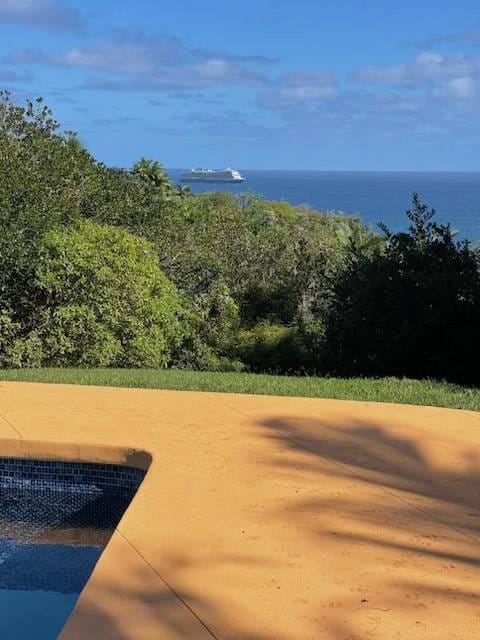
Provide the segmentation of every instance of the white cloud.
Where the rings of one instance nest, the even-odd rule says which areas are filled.
[[[288,109],[306,106],[332,99],[338,95],[338,85],[334,75],[327,71],[316,71],[301,69],[283,74],[272,83],[272,87],[259,93],[258,100],[261,106],[276,109]]]
[[[290,129],[302,128],[329,134],[333,129],[340,135],[351,135],[366,130],[393,138],[404,136],[407,131],[410,135],[430,136],[475,131],[478,127],[477,115],[480,104],[480,79],[469,76],[448,77],[413,91],[403,85],[396,87],[375,87],[371,90],[328,82],[326,76],[318,91],[310,89],[312,83],[287,82],[276,88],[258,92],[258,104],[265,109],[278,113]]]
[[[0,23],[10,23],[23,24],[51,31],[80,31],[84,29],[85,25],[80,13],[76,9],[62,4],[57,0],[0,0]]]
[[[447,83],[433,91],[433,95],[442,97],[456,99],[464,101],[469,101],[473,99],[478,98],[480,86],[478,80],[471,77],[465,76],[450,79]]]
[[[69,67],[77,67],[122,73],[150,73],[160,66],[180,63],[187,52],[185,46],[176,38],[164,35],[160,35],[156,37],[148,37],[142,34],[128,33],[119,30],[109,38],[89,47],[79,47],[51,56],[49,61],[53,64]]]
[[[215,79],[220,79],[226,76],[230,73],[231,68],[231,64],[225,60],[217,59],[212,59],[206,61],[199,64],[194,67],[200,76],[207,78]]]
[[[423,52],[417,56],[415,60],[411,62],[403,63],[384,68],[369,66],[363,66],[356,69],[350,74],[350,79],[357,84],[370,85],[384,85],[410,87],[420,87],[443,80],[458,77],[467,77],[480,74],[480,60],[473,57],[459,54],[449,55],[433,52]]]
[[[347,132],[371,129],[386,135],[402,135],[405,131],[422,134],[472,130],[477,126],[476,111],[480,105],[480,57],[425,51],[412,59],[390,66],[365,66],[355,69],[341,84],[331,71],[318,69],[295,69],[273,77],[269,66],[275,62],[272,58],[193,48],[180,39],[164,34],[153,36],[127,31],[116,31],[95,42],[52,53],[35,50],[15,51],[0,61],[5,67],[3,74],[11,73],[7,65],[31,65],[38,64],[83,70],[80,87],[93,90],[161,92],[175,99],[182,99],[187,106],[203,105],[207,114],[212,108],[207,106],[212,89],[234,87],[257,88],[257,105],[268,112],[268,127],[306,127]],[[213,119],[203,120],[196,116],[196,126],[215,134],[226,133],[235,126],[251,135],[261,135],[265,128],[262,121],[241,121],[231,113],[219,112]],[[245,91],[238,99],[251,108],[251,95]],[[27,7],[32,7],[32,0],[14,3],[25,12]],[[0,0],[0,18],[7,5]],[[48,0],[50,6],[58,6],[57,2]],[[47,0],[37,0],[45,8]],[[12,80],[20,76],[13,73]]]
[[[254,56],[237,56],[231,53],[207,51],[190,48],[178,38],[162,34],[155,36],[146,36],[145,34],[116,31],[110,37],[90,46],[77,47],[50,55],[34,50],[16,51],[3,59],[4,63],[17,64],[42,64],[72,68],[87,69],[102,73],[105,77],[88,78],[85,84],[87,88],[118,90],[136,90],[149,89],[161,91],[227,85],[261,85],[267,83],[267,76],[256,67],[266,64],[270,59]]]

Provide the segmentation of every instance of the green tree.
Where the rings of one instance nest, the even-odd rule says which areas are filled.
[[[85,220],[67,228],[51,230],[44,237],[35,268],[36,309],[22,338],[18,336],[11,349],[4,351],[4,359],[17,366],[108,366],[131,367],[166,367],[182,341],[182,329],[178,317],[182,310],[179,297],[174,287],[160,269],[158,258],[151,244],[121,229],[101,225]]]
[[[173,184],[162,165],[158,161],[142,158],[134,164],[132,170],[132,174],[150,185],[163,191],[165,195],[173,193],[175,189]]]
[[[81,218],[88,195],[96,164],[92,157],[74,140],[71,134],[60,135],[57,122],[53,118],[50,110],[44,106],[41,98],[22,107],[12,104],[9,93],[0,93],[0,308],[15,312],[19,315],[29,315],[29,306],[33,301],[30,289],[32,282],[32,268],[41,238],[47,230],[56,225],[68,224]]]
[[[480,382],[480,263],[478,251],[466,242],[456,242],[449,226],[434,222],[435,211],[426,207],[415,193],[412,208],[406,212],[411,224],[408,232],[392,233],[384,226],[385,250],[370,254],[357,256],[336,287],[336,300],[331,312],[326,335],[330,369],[338,373],[352,375],[390,375],[422,378],[430,377],[476,384]]]
[[[238,335],[236,347],[238,356],[250,370],[258,372],[281,373],[288,373],[292,374],[304,372],[310,366],[310,357],[308,353],[302,336],[298,329],[269,323],[264,321],[259,323],[252,328],[240,331]]]

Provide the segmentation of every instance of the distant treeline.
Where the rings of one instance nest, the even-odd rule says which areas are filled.
[[[456,241],[448,225],[436,224],[433,212],[414,195],[408,232],[392,234],[385,227],[376,232],[356,218],[336,212],[319,212],[250,195],[237,197],[224,193],[192,195],[188,189],[174,186],[159,162],[142,159],[129,170],[108,167],[93,158],[73,132],[62,133],[41,99],[22,107],[13,103],[6,92],[0,99],[0,367],[92,366],[99,367],[178,367],[205,370],[242,370],[305,374],[428,377],[478,385],[480,378],[480,290],[479,251],[468,243]]]

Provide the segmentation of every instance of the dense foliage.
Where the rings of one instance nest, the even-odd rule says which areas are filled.
[[[178,367],[196,369],[334,373],[354,375],[392,375],[443,378],[470,383],[478,383],[480,291],[478,252],[472,245],[456,242],[448,226],[435,224],[432,213],[415,195],[408,233],[375,233],[355,218],[335,212],[319,212],[250,195],[239,197],[220,192],[193,196],[187,188],[176,187],[158,162],[141,158],[130,170],[107,167],[94,159],[72,132],[62,133],[41,100],[20,108],[3,93],[0,102],[0,366],[57,366]]]
[[[92,221],[85,220],[64,229],[50,230],[44,237],[35,270],[37,294],[37,311],[33,332],[39,339],[41,350],[39,365],[68,364],[82,365],[95,363],[99,366],[152,367],[163,367],[169,364],[180,343],[182,333],[178,316],[181,310],[178,293],[160,268],[158,258],[151,244],[130,234],[123,229],[100,225]]]
[[[440,225],[433,221],[435,212],[424,205],[415,193],[412,209],[407,212],[411,225],[408,233],[392,234],[384,227],[386,243],[383,251],[369,256],[361,255],[351,263],[337,283],[335,301],[329,316],[327,338],[331,369],[338,372],[368,375],[394,375],[421,378],[432,377],[476,384],[480,382],[480,254],[466,242],[456,243],[448,225]]]

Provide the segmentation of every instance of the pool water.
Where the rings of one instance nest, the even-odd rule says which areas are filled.
[[[144,471],[112,465],[15,460],[0,457],[0,640],[52,640],[57,638],[110,537],[143,478]]]

